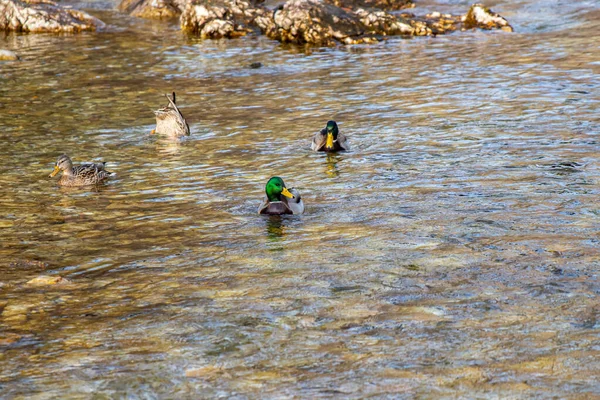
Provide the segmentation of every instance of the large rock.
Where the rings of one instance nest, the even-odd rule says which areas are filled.
[[[506,19],[480,4],[474,4],[470,9],[463,19],[463,25],[464,29],[469,29],[478,28],[490,30],[491,29],[500,29],[505,31],[512,32],[512,28]]]
[[[378,41],[377,37],[385,35],[412,35],[416,32],[410,23],[398,19],[392,15],[382,11],[367,9],[348,10],[321,0],[289,0],[283,7],[274,13],[274,24],[268,28],[265,32],[269,37],[281,41],[301,44],[305,43],[323,45],[331,45],[338,41],[346,44],[365,43]]]
[[[344,42],[356,41],[366,29],[354,14],[331,4],[316,0],[290,0],[279,10],[274,13],[274,25],[265,33],[271,38],[281,41],[301,44],[306,43],[325,45],[332,45],[335,39]]]
[[[409,20],[411,25],[415,30],[414,35],[419,36],[433,36],[448,33],[460,29],[462,25],[463,16],[455,16],[448,14],[442,14],[438,12],[434,12],[423,16],[417,16],[413,14],[401,14],[405,19]]]
[[[182,29],[199,35],[205,38],[232,38],[242,36],[252,31],[251,27],[256,27],[264,31],[268,26],[272,25],[272,12],[252,1],[240,0],[196,0],[188,3],[181,16],[180,22]]]
[[[403,19],[399,19],[392,15],[382,11],[359,9],[353,13],[359,18],[361,23],[371,32],[380,35],[419,35],[419,32],[412,26],[410,22]]]
[[[0,30],[37,33],[42,32],[75,32],[95,30],[96,28],[104,26],[104,23],[98,19],[82,11],[64,8],[56,3],[48,0],[0,0]]]

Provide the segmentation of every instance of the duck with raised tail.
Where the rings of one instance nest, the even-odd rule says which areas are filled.
[[[156,118],[156,128],[150,133],[155,133],[167,136],[173,138],[177,138],[190,135],[190,128],[176,104],[176,96],[174,91],[172,94],[172,99],[167,95],[164,96],[169,100],[169,104],[161,109],[154,111]]]

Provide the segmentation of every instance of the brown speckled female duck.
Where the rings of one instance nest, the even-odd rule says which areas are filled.
[[[175,91],[172,94],[172,99],[167,95],[165,95],[170,103],[167,106],[153,112],[156,114],[156,128],[151,132],[154,133],[161,134],[173,138],[177,138],[190,135],[190,129],[185,119],[176,104],[176,100]]]
[[[75,166],[67,155],[63,154],[58,158],[53,171],[50,175],[51,178],[57,175],[62,169],[63,173],[58,182],[59,185],[72,187],[75,186],[79,186],[94,185],[102,182],[112,175],[114,174],[105,170],[105,163],[87,163]]]

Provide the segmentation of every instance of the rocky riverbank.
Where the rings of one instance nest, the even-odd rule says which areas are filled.
[[[480,4],[474,4],[465,15],[440,14],[436,12],[422,16],[397,11],[415,6],[408,0],[289,0],[274,9],[266,7],[261,0],[123,0],[118,9],[135,17],[166,19],[179,17],[181,29],[204,38],[233,38],[252,33],[265,35],[280,42],[322,45],[369,43],[377,42],[388,36],[400,35],[413,36],[434,36],[458,30],[476,29],[499,29],[512,32],[512,28],[506,19]],[[0,29],[7,31],[30,32],[77,32],[97,29],[105,25],[102,21],[84,12],[64,7],[49,0],[0,0]]]
[[[0,31],[13,31],[29,33],[70,32],[77,32],[94,30],[103,27],[105,23],[85,12],[68,8],[49,0],[0,0]]]
[[[182,29],[205,38],[232,38],[250,33],[263,34],[278,41],[301,44],[332,45],[338,42],[348,44],[376,42],[387,36],[399,35],[416,36],[429,36],[475,28],[513,30],[507,20],[480,4],[472,5],[465,15],[455,15],[436,13],[420,16],[410,13],[392,13],[388,11],[412,7],[412,3],[405,0],[394,1],[390,0],[290,0],[274,9],[267,8],[261,2],[252,0],[169,0],[158,2],[151,0],[123,0],[119,9],[132,15],[148,18],[162,18],[179,16]]]
[[[421,16],[400,11],[415,6],[410,0],[289,0],[273,9],[265,6],[261,0],[123,0],[119,6],[119,10],[136,17],[155,19],[179,18],[181,29],[204,38],[233,38],[249,34],[263,34],[281,42],[322,45],[367,43],[378,42],[388,36],[400,35],[411,36],[433,36],[459,30],[476,29],[500,29],[512,32],[512,28],[506,19],[480,4],[474,4],[465,15],[443,14],[436,12]],[[49,0],[0,0],[0,29],[7,31],[33,32],[76,32],[96,29],[104,26],[103,22],[84,12],[64,7]]]

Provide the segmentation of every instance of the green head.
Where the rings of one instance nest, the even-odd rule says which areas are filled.
[[[293,194],[289,192],[285,185],[283,180],[279,177],[271,177],[267,183],[265,189],[267,197],[269,201],[281,201],[281,197],[282,195],[289,198],[294,198]]]
[[[328,121],[326,126],[327,134],[332,134],[334,140],[337,140],[338,134],[339,133],[337,124],[335,121],[331,120],[329,121]]]
[[[329,149],[333,149],[333,145],[334,141],[336,141],[338,137],[338,127],[335,121],[331,120],[327,122],[326,129],[327,133],[326,144],[326,148]]]

